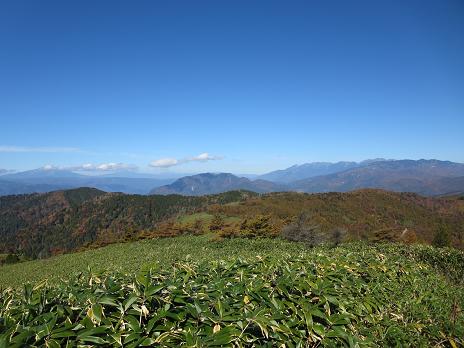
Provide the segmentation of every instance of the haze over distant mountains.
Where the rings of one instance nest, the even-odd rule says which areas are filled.
[[[384,161],[386,159],[376,159],[372,160],[368,160],[360,162],[351,162],[343,161],[334,163],[328,162],[317,162],[307,163],[300,165],[295,165],[286,169],[282,170],[273,171],[269,173],[259,176],[260,179],[267,180],[275,182],[288,183],[295,181],[314,177],[318,176],[331,174],[366,165],[373,162]]]
[[[153,175],[130,172],[115,173],[104,175],[83,175],[67,170],[41,168],[41,169],[2,175],[0,177],[0,195],[31,193],[36,192],[47,192],[55,190],[68,189],[82,187],[91,187],[110,192],[118,192],[140,194],[145,194],[155,187],[171,183],[175,178],[158,177]]]
[[[432,160],[394,160],[377,159],[358,162],[340,162],[334,163],[318,162],[299,165],[257,176],[239,176],[228,173],[205,173],[180,177],[174,173],[170,178],[165,175],[147,174],[129,171],[112,173],[104,175],[85,175],[67,170],[51,169],[40,169],[16,173],[6,173],[0,176],[0,195],[18,194],[84,187],[93,187],[104,191],[143,194],[161,194],[202,195],[219,193],[231,190],[248,190],[260,193],[282,191],[294,191],[311,193],[336,191],[343,192],[363,188],[377,188],[395,191],[415,192],[424,195],[440,195],[464,193],[464,164],[446,161]]]
[[[294,191],[311,193],[336,191],[344,192],[362,188],[379,188],[388,190],[413,192],[425,195],[457,194],[464,192],[464,164],[434,160],[385,160],[381,159],[360,162],[312,163],[296,166],[259,176],[257,180],[251,180],[224,173],[215,175],[210,173],[194,175],[178,179],[174,183],[153,189],[150,193],[165,194],[200,195],[217,193],[232,190],[244,189],[257,192]]]
[[[435,195],[460,193],[464,192],[464,164],[434,160],[391,160],[389,161],[370,162],[364,165],[344,171],[332,174],[305,179],[293,182],[289,186],[290,190],[305,192],[328,192],[332,191],[343,192],[349,191],[361,188],[377,188],[395,191],[402,191],[413,192],[425,195]]]

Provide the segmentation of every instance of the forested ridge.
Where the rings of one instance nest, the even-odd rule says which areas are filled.
[[[244,233],[250,236],[265,235],[276,236],[301,213],[308,214],[312,224],[318,227],[321,233],[329,233],[334,229],[344,229],[348,239],[393,240],[406,239],[410,242],[432,243],[438,232],[446,236],[448,245],[463,248],[464,205],[462,200],[430,198],[408,193],[396,193],[379,190],[362,190],[344,193],[309,194],[293,193],[275,193],[260,195],[247,191],[232,191],[215,195],[197,197],[176,195],[158,196],[129,195],[118,193],[107,193],[90,187],[42,194],[21,195],[0,197],[0,253],[22,255],[28,258],[39,258],[112,243],[150,237],[208,233],[215,230],[211,223],[216,221],[220,237],[239,236]]]
[[[239,200],[252,193],[233,192],[214,196],[202,197],[187,197],[175,195],[163,196],[155,196],[129,195],[118,193],[107,193],[94,189],[82,188],[78,189],[41,194],[21,195],[0,197],[0,236],[2,240],[0,252],[7,253],[20,253],[32,258],[43,257],[75,250],[98,241],[104,244],[130,239],[136,232],[155,229],[158,223],[175,215],[195,212],[208,204],[215,203],[221,204],[229,201]]]

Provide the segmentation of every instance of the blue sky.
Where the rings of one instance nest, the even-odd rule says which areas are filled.
[[[461,0],[375,1],[58,1],[15,1],[0,2],[0,168],[22,170],[48,165],[72,167],[118,163],[141,170],[186,172],[225,171],[240,173],[260,173],[300,163],[315,161],[359,160],[380,157],[401,159],[435,158],[464,162],[464,4]]]

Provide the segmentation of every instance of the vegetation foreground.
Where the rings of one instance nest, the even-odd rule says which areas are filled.
[[[208,236],[192,236],[115,245],[100,249],[1,267],[0,282],[4,288],[0,295],[0,346],[46,346],[50,347],[103,345],[132,347],[157,345],[166,347],[189,346],[272,346],[299,347],[334,346],[459,346],[464,344],[464,320],[461,310],[464,306],[464,255],[461,251],[416,245],[348,243],[335,248],[323,246],[305,250],[301,244],[272,239],[246,240],[240,238],[215,242],[210,241]],[[41,281],[19,288],[20,281],[27,278]],[[89,266],[99,265],[98,272],[87,270]],[[105,268],[113,271],[101,273]]]

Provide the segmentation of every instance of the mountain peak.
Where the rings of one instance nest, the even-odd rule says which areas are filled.
[[[282,186],[265,180],[257,180],[253,181],[244,177],[239,177],[230,173],[202,173],[196,175],[188,176],[178,179],[174,183],[156,188],[149,193],[152,194],[163,194],[161,195],[173,194],[190,195],[194,196],[212,194],[235,190],[247,190],[260,193],[277,191],[286,189]]]
[[[294,181],[305,179],[322,175],[326,175],[356,167],[360,165],[358,162],[345,162],[341,161],[336,163],[326,162],[311,162],[298,165],[294,165],[286,169],[274,171],[260,176],[258,177],[261,179],[287,184]]]

